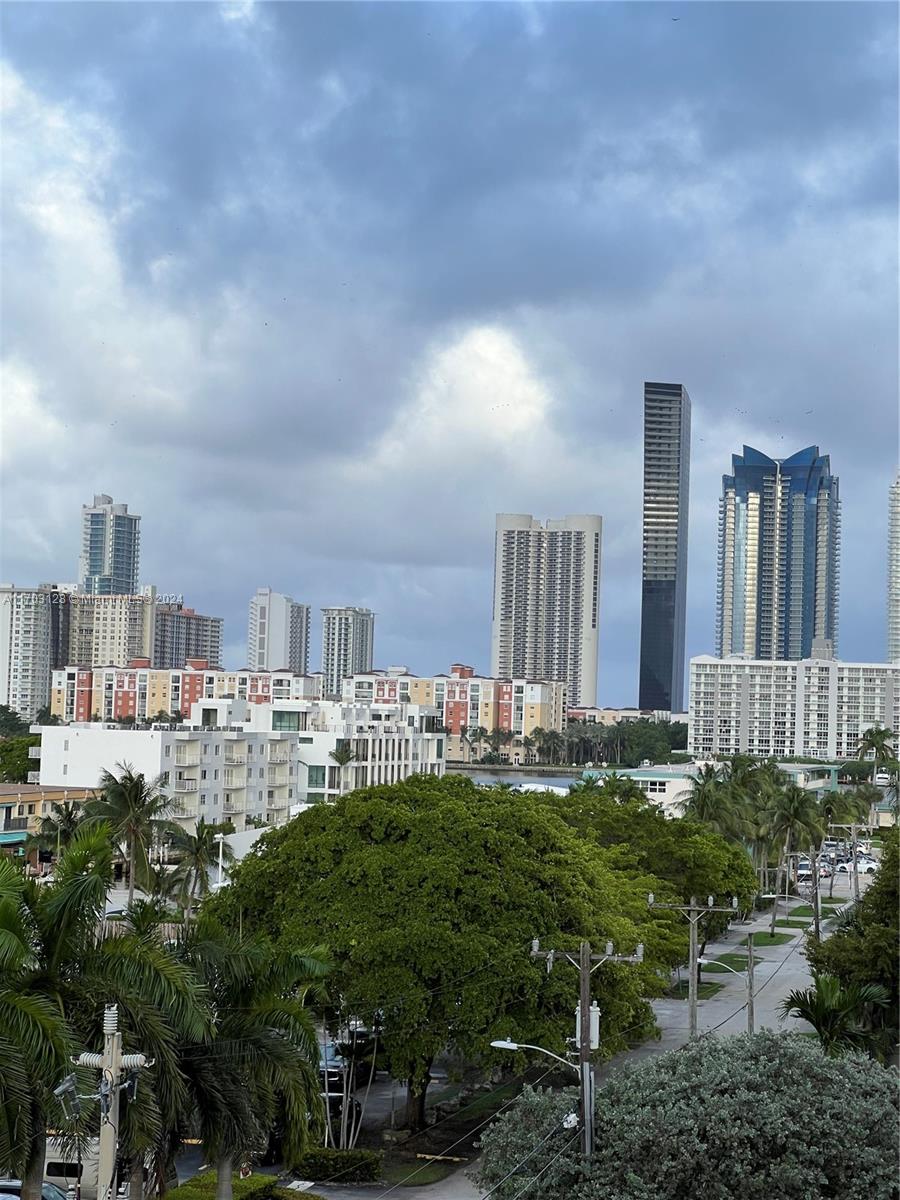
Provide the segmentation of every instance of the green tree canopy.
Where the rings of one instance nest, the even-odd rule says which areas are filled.
[[[612,1075],[599,1092],[596,1115],[596,1144],[590,1178],[582,1177],[579,1141],[562,1123],[577,1102],[574,1093],[528,1093],[484,1132],[479,1181],[495,1200],[513,1200],[531,1177],[541,1181],[527,1193],[548,1200],[771,1200],[889,1200],[896,1195],[898,1098],[895,1077],[867,1057],[853,1053],[837,1061],[825,1055],[818,1044],[800,1035],[777,1034],[764,1030],[750,1037],[706,1038]]]
[[[550,975],[528,955],[534,936],[551,946],[575,949],[581,937],[630,953],[643,940],[647,959],[641,967],[603,966],[593,978],[604,1012],[604,1046],[609,1050],[622,1048],[624,1030],[652,1028],[652,1014],[644,997],[660,989],[656,968],[683,959],[686,931],[647,908],[646,892],[665,885],[633,868],[618,869],[614,854],[576,834],[542,795],[479,788],[466,778],[415,776],[399,784],[356,791],[332,805],[311,808],[287,825],[267,834],[235,871],[232,885],[208,903],[233,925],[267,933],[280,947],[323,943],[336,959],[335,985],[347,1010],[370,1021],[379,1016],[392,1074],[411,1081],[408,1118],[413,1128],[422,1124],[430,1063],[448,1045],[467,1053],[484,1052],[491,1038],[507,1036],[564,1050],[577,997],[577,974],[563,964]]]
[[[890,1002],[882,1018],[886,1030],[896,1043],[898,1032],[897,1017],[900,1000],[900,913],[900,854],[898,850],[898,830],[894,828],[886,832],[881,864],[866,892],[827,940],[808,939],[806,954],[814,971],[836,977],[844,986],[878,984],[887,989]]]
[[[0,740],[0,780],[11,783],[27,783],[28,772],[37,768],[39,764],[29,758],[29,748],[40,744],[40,735],[31,736],[9,736]]]
[[[0,738],[13,737],[27,732],[29,723],[25,720],[10,706],[3,704],[0,708]]]

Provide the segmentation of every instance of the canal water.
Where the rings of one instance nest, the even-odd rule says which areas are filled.
[[[477,783],[487,785],[498,783],[507,783],[514,786],[525,785],[542,788],[560,788],[567,791],[572,784],[578,782],[580,777],[576,775],[566,775],[556,776],[539,772],[530,772],[526,770],[509,770],[493,773],[488,768],[481,772],[464,772]]]

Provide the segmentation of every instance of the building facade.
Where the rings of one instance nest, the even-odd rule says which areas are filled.
[[[201,700],[193,705],[187,725],[133,730],[117,725],[89,723],[41,727],[40,785],[74,789],[96,786],[104,769],[124,761],[150,779],[160,778],[160,789],[174,800],[173,818],[189,829],[203,816],[208,822],[232,821],[239,832],[258,823],[280,824],[306,804],[330,800],[353,788],[398,782],[416,773],[443,775],[445,736],[435,730],[435,712],[416,705],[352,705],[290,700],[254,705],[240,699]],[[340,748],[354,751],[352,763],[339,767],[330,756]]]
[[[154,618],[153,666],[160,669],[171,669],[183,667],[191,658],[205,660],[211,667],[219,667],[221,663],[223,635],[223,618],[205,616],[182,604],[156,603]]]
[[[308,670],[310,612],[309,606],[295,602],[291,597],[274,592],[269,588],[259,588],[250,601],[248,624],[248,668],[257,671],[291,671],[306,674]]]
[[[135,659],[126,667],[107,666],[94,668],[74,665],[52,671],[51,714],[63,722],[112,721],[128,718],[138,723],[152,722],[161,714],[188,714],[198,700],[240,699],[252,704],[266,704],[281,700],[311,700],[321,698],[321,675],[303,676],[287,672],[227,671],[212,667],[203,659],[190,660],[179,669],[152,669],[148,659]]]
[[[752,658],[801,659],[812,654],[814,643],[826,644],[837,653],[840,532],[839,480],[831,474],[829,458],[812,445],[783,460],[773,459],[746,445],[742,455],[733,455],[731,475],[724,476],[720,505],[716,644],[719,657],[741,654]]]
[[[71,608],[75,584],[43,584],[33,588],[21,588],[4,583],[0,588],[0,704],[6,704],[26,719],[33,719],[37,712],[50,701],[51,671],[67,659],[69,644]]]
[[[499,514],[496,519],[491,661],[491,675],[495,678],[564,681],[570,703],[591,706],[596,703],[602,517],[593,515],[571,516],[542,523],[527,514]]]
[[[561,732],[566,726],[566,683],[520,679],[505,680],[477,676],[472,667],[462,664],[452,664],[449,675],[422,677],[410,675],[405,668],[390,668],[386,671],[357,674],[344,680],[343,700],[359,703],[376,702],[415,703],[434,707],[441,727],[453,738],[463,738],[468,730],[483,729],[489,734],[498,730],[520,738],[530,737],[536,728]]]
[[[151,662],[154,652],[154,637],[156,604],[155,589],[148,587],[139,595],[118,594],[100,595],[72,595],[70,603],[69,648],[69,661],[84,665],[124,664],[136,658],[145,658]]]
[[[644,382],[643,556],[642,561],[642,602],[639,683],[639,708],[681,712],[683,705],[691,420],[690,397],[682,384]]]
[[[888,562],[888,661],[896,663],[900,661],[900,472],[890,489],[889,504]]]
[[[763,757],[805,757],[831,760],[856,758],[861,733],[874,725],[888,726],[900,737],[900,665],[843,662],[827,658],[780,660],[701,656],[691,659],[688,744],[688,752],[701,759],[713,755],[746,754]]]
[[[322,668],[325,697],[338,698],[342,695],[344,679],[350,676],[371,671],[373,667],[375,614],[370,609],[359,607],[330,607],[322,609],[323,617]]]
[[[90,595],[137,594],[139,586],[140,516],[128,513],[128,504],[115,504],[109,495],[99,494],[93,497],[93,505],[82,505],[82,544],[79,572],[79,584],[82,591]]]

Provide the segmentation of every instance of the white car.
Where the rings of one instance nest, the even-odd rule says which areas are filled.
[[[857,864],[858,874],[874,874],[878,864],[872,859],[859,858]],[[837,869],[838,873],[846,873],[851,874],[853,871],[853,862],[844,862],[837,865]]]

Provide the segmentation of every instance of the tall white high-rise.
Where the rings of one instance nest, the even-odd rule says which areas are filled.
[[[322,655],[323,693],[326,698],[341,698],[344,677],[371,671],[373,664],[375,614],[367,608],[346,606],[323,608],[323,632]]]
[[[115,504],[109,495],[99,494],[94,496],[92,505],[82,505],[82,545],[79,570],[79,584],[85,593],[95,595],[123,594],[132,595],[138,593],[139,573],[140,516],[128,513],[128,504]]]
[[[51,593],[45,588],[18,588],[10,584],[1,584],[0,589],[0,704],[8,705],[24,719],[32,720],[40,708],[49,703],[53,637],[53,617],[68,613],[68,609],[56,605],[69,599],[64,593]]]
[[[888,583],[888,662],[900,662],[900,471],[890,489],[889,514]]]
[[[288,670],[302,674],[308,673],[310,609],[308,605],[297,603],[289,596],[273,592],[269,587],[258,588],[249,605],[248,640],[248,667],[252,670]]]
[[[542,523],[529,514],[499,514],[496,518],[495,556],[491,659],[491,673],[494,677],[565,681],[570,705],[595,706],[597,689],[599,593],[602,523],[600,515],[574,515]]]

